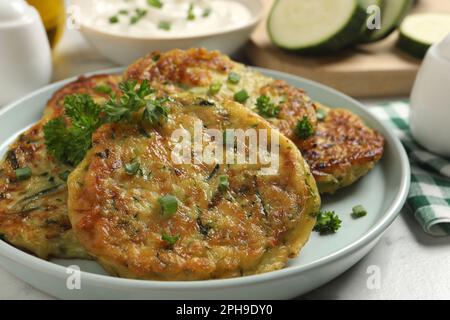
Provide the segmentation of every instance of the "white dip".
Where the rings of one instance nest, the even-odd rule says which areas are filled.
[[[116,34],[138,37],[152,36],[161,37],[180,37],[197,36],[222,30],[226,30],[244,25],[251,20],[252,16],[248,8],[241,3],[231,0],[95,0],[90,17],[83,17],[90,26],[103,31]]]

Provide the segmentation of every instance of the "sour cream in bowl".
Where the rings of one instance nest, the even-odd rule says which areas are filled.
[[[263,13],[263,6],[260,0],[73,0],[72,13],[76,23],[87,40],[104,56],[117,63],[126,65],[153,50],[159,50],[163,51],[175,48],[186,49],[190,47],[204,47],[211,50],[219,50],[226,54],[231,55],[237,51],[248,39],[262,17]]]

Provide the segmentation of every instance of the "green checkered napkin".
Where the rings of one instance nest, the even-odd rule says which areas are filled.
[[[397,101],[371,107],[370,109],[376,117],[383,121],[388,123],[393,127],[395,132],[402,142],[408,154],[411,165],[411,187],[408,197],[407,202],[409,206],[414,213],[416,219],[427,233],[434,236],[446,236],[450,235],[450,160],[444,159],[425,150],[414,141],[410,133],[408,121],[409,115],[409,106],[407,101]]]

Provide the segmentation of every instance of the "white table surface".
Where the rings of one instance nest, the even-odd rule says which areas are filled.
[[[360,262],[338,278],[318,289],[300,298],[302,299],[450,299],[450,238],[434,238],[425,234],[414,220],[409,210],[405,207],[398,218],[388,230],[376,247]],[[76,31],[68,31],[55,51],[54,62],[55,66],[54,75],[55,81],[86,72],[115,67],[115,65],[105,60],[94,51],[90,47]],[[37,290],[11,275],[6,270],[0,269],[0,299],[54,299]],[[369,277],[368,270],[372,266],[378,266],[381,276],[381,286],[376,289],[368,289],[367,282]]]

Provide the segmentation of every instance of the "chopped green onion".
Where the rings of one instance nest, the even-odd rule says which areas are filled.
[[[295,132],[298,138],[305,140],[311,137],[315,134],[314,129],[311,123],[308,118],[309,117],[304,116],[302,120],[299,120],[296,127]]]
[[[155,7],[156,8],[161,8],[163,7],[163,3],[159,0],[147,0],[147,3],[151,6]]]
[[[195,4],[191,3],[188,10],[187,20],[195,20],[196,18],[194,11],[194,5]]]
[[[209,17],[212,11],[213,10],[209,7],[205,8],[203,12],[202,17],[207,18],[205,17]]]
[[[326,117],[328,112],[322,108],[318,108],[316,112],[316,116],[318,121],[322,121],[325,120]]]
[[[268,96],[264,95],[261,96],[257,98],[256,104],[257,110],[260,115],[267,118],[272,118],[277,117],[280,111],[280,107],[273,104]]]
[[[218,187],[219,191],[223,192],[227,190],[228,190],[229,186],[228,176],[219,176],[219,183]]]
[[[130,20],[130,24],[135,24],[141,20],[147,13],[147,10],[141,9],[137,8],[139,9],[136,9],[136,15],[131,18]]]
[[[19,168],[15,170],[16,179],[19,180],[25,180],[30,178],[32,174],[32,172],[30,168],[29,167],[25,167],[23,168]]]
[[[161,207],[163,217],[164,216],[169,217],[176,213],[178,209],[178,200],[175,196],[171,195],[165,195],[167,196],[159,197],[158,201]]]
[[[158,28],[163,30],[170,31],[171,27],[171,23],[167,21],[160,21],[158,25]]]
[[[118,23],[119,22],[119,18],[117,16],[113,16],[109,18],[109,22],[112,24]]]
[[[359,218],[363,217],[367,215],[367,211],[362,205],[358,205],[358,206],[353,207],[352,212],[352,217],[356,219]]]
[[[129,175],[136,175],[140,168],[140,164],[137,162],[133,162],[125,164],[124,169],[125,167],[125,172]]]
[[[240,103],[244,103],[249,99],[249,95],[247,91],[245,89],[240,91],[236,93],[235,92],[234,99],[235,101]]]
[[[111,94],[112,90],[112,87],[108,85],[99,85],[95,87],[94,90],[96,93],[105,94]]]
[[[217,83],[214,83],[210,85],[208,93],[211,95],[215,95],[219,93],[221,89],[222,85],[223,84],[219,82],[215,82]]]
[[[122,15],[128,15],[129,13],[129,11],[125,9],[123,9],[119,11],[119,14]]]
[[[162,240],[166,242],[171,246],[172,246],[178,241],[179,237],[180,236],[171,236],[167,234],[163,234],[161,238]]]
[[[71,172],[67,170],[68,171],[65,171],[61,173],[58,175],[61,180],[66,181],[67,181],[69,176]]]
[[[239,83],[241,79],[240,75],[235,72],[230,72],[228,78],[228,82],[232,84],[237,84]]]

